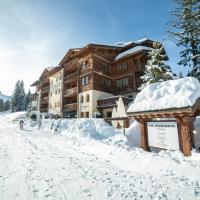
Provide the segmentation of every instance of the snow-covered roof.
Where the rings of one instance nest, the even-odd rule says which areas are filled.
[[[131,103],[128,109],[128,113],[137,112],[155,111],[171,109],[180,108],[192,107],[197,100],[200,96],[200,84],[198,80],[192,77],[187,77],[185,78],[175,80],[171,80],[159,83],[154,83],[147,86],[140,92],[138,94],[135,99],[133,103]]]
[[[123,47],[127,46],[134,43],[132,42],[134,41],[130,41],[128,42],[119,42],[115,43],[116,46]]]
[[[115,59],[115,61],[116,61],[126,56],[131,55],[143,50],[151,50],[152,48],[144,46],[138,46],[134,47],[117,55]]]
[[[143,38],[134,42],[138,44],[139,44],[148,40],[150,39],[146,38]]]

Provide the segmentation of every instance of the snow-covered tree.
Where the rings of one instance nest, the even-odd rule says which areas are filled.
[[[4,103],[3,99],[0,99],[0,112],[4,111]]]
[[[10,109],[10,101],[8,99],[5,103],[4,101],[4,111],[6,111]]]
[[[12,112],[23,111],[25,110],[25,96],[24,85],[23,81],[19,82],[21,81],[17,81],[14,91],[14,92],[11,99],[11,110]]]
[[[29,112],[31,109],[31,94],[30,90],[29,90],[25,98],[25,110]]]
[[[174,40],[176,44],[182,48],[182,50],[180,54],[181,59],[178,64],[185,66],[189,66],[192,68],[191,69],[188,75],[195,77],[200,80],[200,1],[198,0],[174,0],[177,4],[177,8],[171,13],[173,18],[170,22],[170,30],[167,31],[170,37]]]
[[[157,41],[153,43],[153,48],[149,53],[149,59],[145,67],[145,71],[143,76],[141,78],[143,82],[143,83],[139,89],[141,90],[142,89],[147,85],[151,84],[152,83],[160,82],[168,80],[173,79],[173,74],[170,67],[165,62],[168,58],[162,45],[160,42]]]

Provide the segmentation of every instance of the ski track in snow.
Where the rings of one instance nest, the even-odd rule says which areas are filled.
[[[51,200],[83,200],[87,199],[98,200],[104,200],[109,199],[114,200],[129,199],[134,200],[145,199],[200,199],[200,180],[190,180],[186,177],[176,175],[172,170],[161,170],[158,174],[136,169],[128,170],[120,165],[118,166],[111,159],[107,159],[92,151],[90,152],[85,150],[86,143],[78,140],[67,142],[65,138],[60,136],[35,135],[27,132],[18,130],[17,125],[8,123],[7,125],[0,126],[0,200],[42,200],[46,199]],[[200,165],[198,162],[197,167],[200,171]],[[102,144],[103,149],[106,144]],[[1,122],[1,125],[6,122]]]

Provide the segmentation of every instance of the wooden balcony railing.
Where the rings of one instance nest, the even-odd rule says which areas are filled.
[[[44,93],[48,93],[50,89],[50,88],[51,87],[47,86],[43,88],[42,89],[43,94]]]
[[[116,101],[120,100],[119,99],[119,97],[113,97],[105,99],[97,100],[97,105],[98,107],[107,106],[111,106],[116,105]]]
[[[64,77],[64,82],[72,81],[73,80],[77,80],[77,74],[79,73],[75,72],[74,73],[67,75]]]
[[[75,111],[77,111],[77,103],[71,103],[73,104],[68,104],[64,105],[64,110]]]
[[[119,99],[119,96],[114,96],[109,98],[98,100],[97,101],[97,107],[103,107],[101,108],[106,107],[117,105],[116,104],[116,103]],[[132,103],[133,99],[128,97],[122,97],[122,99],[125,105],[128,105],[131,101]]]
[[[48,97],[44,97],[41,101],[42,104],[47,104],[48,102]]]
[[[77,94],[77,87],[73,87],[75,88],[68,89],[64,91],[64,96],[69,96]]]

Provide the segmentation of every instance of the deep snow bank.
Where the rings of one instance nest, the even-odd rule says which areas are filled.
[[[147,86],[137,95],[135,100],[134,101],[130,106],[128,109],[128,112],[150,111],[155,110],[159,110],[171,108],[179,108],[192,106],[200,96],[200,84],[198,80],[192,77],[188,77],[176,80],[171,80],[159,83],[154,83]]]
[[[41,130],[50,131],[53,133],[58,134],[69,137],[76,137],[81,136],[89,138],[97,139],[105,139],[115,135],[121,133],[121,131],[117,129],[114,128],[108,124],[102,119],[68,119],[56,120],[44,119],[42,122],[41,129],[40,127]]]

